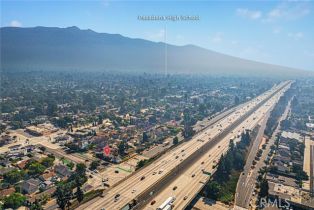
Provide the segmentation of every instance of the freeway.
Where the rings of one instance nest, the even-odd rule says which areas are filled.
[[[250,152],[249,156],[246,162],[243,173],[240,176],[238,181],[235,199],[235,209],[240,209],[237,207],[242,207],[241,209],[246,208],[244,209],[249,209],[251,202],[252,195],[255,188],[255,186],[259,170],[266,165],[264,161],[267,157],[271,146],[274,145],[276,137],[280,130],[280,123],[279,123],[274,132],[261,156],[254,169],[251,168],[252,164],[252,162],[257,154],[258,148],[252,148]],[[290,102],[289,102],[284,112],[279,120],[279,122],[287,118],[290,108]],[[262,128],[259,130],[263,133],[264,133],[265,125],[263,124]],[[263,136],[259,136],[260,139]],[[265,123],[266,125],[266,121],[265,119]],[[260,141],[256,141],[257,143]]]
[[[202,132],[205,129],[214,124],[220,120],[233,112],[236,108],[236,107],[232,108],[231,108],[221,113],[219,112],[212,116],[212,118],[207,118],[202,121],[199,121],[194,127],[193,125],[193,130],[195,130],[198,134],[198,132]],[[154,157],[168,149],[172,147],[173,145],[173,138],[171,138],[165,139],[169,141],[169,146],[159,145],[153,148],[148,151],[144,151],[143,154],[143,156],[150,158]],[[177,136],[179,140],[180,141],[184,140],[184,138],[180,132]]]
[[[290,84],[290,82],[285,82],[276,86],[248,102],[239,106],[231,113],[213,125],[196,134],[192,139],[172,149],[151,164],[139,170],[123,181],[106,191],[103,198],[96,198],[78,208],[79,209],[99,209],[103,208],[108,209],[120,209],[135,199],[139,201],[145,201],[148,194],[152,194],[157,184],[166,183],[174,177],[182,170],[188,166],[192,165],[199,158],[199,154],[205,153],[210,148],[214,146],[232,129],[236,128],[239,123],[250,115],[255,115],[254,111],[276,93]],[[238,132],[242,132],[243,129],[239,129]]]
[[[185,209],[186,207],[193,199],[203,187],[205,183],[209,180],[210,176],[207,174],[203,173],[203,170],[212,174],[216,171],[213,167],[218,161],[221,155],[227,151],[229,145],[230,139],[234,139],[236,143],[240,138],[234,138],[234,133],[237,133],[242,130],[245,129],[253,130],[258,123],[266,117],[265,113],[269,111],[278,100],[282,92],[280,92],[271,99],[270,98],[269,102],[261,107],[236,127],[221,140],[218,145],[213,147],[207,151],[204,155],[189,168],[178,175],[173,181],[168,183],[160,192],[150,198],[149,201],[154,201],[150,203],[147,203],[144,209],[155,209],[164,201],[171,196],[176,198],[174,205],[174,209]]]

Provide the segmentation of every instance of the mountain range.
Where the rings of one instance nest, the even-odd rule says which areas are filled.
[[[69,28],[46,27],[21,28],[17,27],[4,27],[0,29],[1,45],[1,68],[5,71],[22,71],[39,70],[43,71],[50,70],[63,71],[67,70],[76,71],[106,71],[129,72],[168,73],[194,73],[222,75],[245,75],[268,76],[290,76],[308,74],[305,71],[281,66],[262,63],[239,58],[223,54],[192,45],[177,46],[160,42],[154,42],[142,39],[129,38],[118,34],[98,33],[91,30],[82,30],[74,26]]]

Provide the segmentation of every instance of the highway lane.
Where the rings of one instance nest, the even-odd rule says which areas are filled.
[[[209,128],[204,130],[204,132],[198,134],[191,140],[183,144],[167,153],[152,164],[144,168],[131,176],[123,182],[107,191],[104,198],[100,199],[95,199],[91,202],[81,207],[83,210],[85,206],[87,210],[90,207],[98,209],[105,207],[114,209],[118,209],[135,198],[146,189],[150,186],[154,185],[158,180],[162,177],[167,175],[167,170],[170,170],[177,166],[182,160],[179,158],[175,158],[174,154],[179,154],[180,150],[184,150],[185,156],[181,158],[186,160],[186,157],[190,155],[196,151],[201,146],[206,142],[201,142],[196,140],[200,138],[208,137],[210,135],[215,135],[219,133],[229,125],[233,123],[243,115],[249,110],[253,109],[258,102],[266,98],[278,89],[275,88],[274,89],[265,93],[249,102],[245,104],[247,106],[242,105],[241,109],[218,122],[217,121],[217,126],[212,126]],[[119,193],[120,195],[119,200],[115,201],[114,196]],[[282,84],[276,87],[279,89],[286,84]],[[132,189],[138,188],[136,192],[132,193]],[[158,173],[160,169],[165,170],[160,174]],[[219,122],[221,122],[220,124],[226,125],[225,127],[219,126]],[[145,179],[141,181],[140,178],[145,175]],[[153,172],[157,172],[158,174],[152,175]]]
[[[213,164],[212,161],[214,159],[219,159],[222,153],[226,152],[228,148],[230,138],[232,137],[234,132],[236,132],[244,127],[249,129],[253,129],[259,120],[259,119],[263,118],[265,110],[261,110],[267,108],[266,106],[261,108],[260,107],[261,111],[257,111],[259,115],[252,115],[248,121],[245,121],[236,128],[233,133],[231,133],[226,137],[224,139],[219,150],[219,148],[215,147],[208,151],[203,157],[203,158],[194,164],[189,171],[181,175],[167,188],[153,199],[157,202],[153,205],[147,204],[144,209],[155,209],[166,199],[171,196],[175,196],[176,200],[174,203],[174,209],[184,209],[189,202],[193,199],[195,194],[203,187],[203,183],[206,183],[209,177],[201,172],[199,167],[203,161],[204,162],[209,164],[205,166],[207,171],[211,171],[209,172],[214,173],[215,169],[211,169]],[[194,178],[189,177],[192,180],[186,180],[186,175],[192,173],[196,174]],[[178,186],[178,189],[175,191],[173,191],[173,186]],[[211,159],[207,159],[209,154],[212,154]],[[188,196],[187,198],[184,196]]]

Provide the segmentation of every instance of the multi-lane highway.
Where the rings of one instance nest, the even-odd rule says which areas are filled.
[[[234,134],[244,129],[248,129],[253,130],[255,126],[266,118],[267,118],[267,113],[271,110],[273,106],[279,99],[284,90],[274,96],[265,104],[258,109],[251,115],[245,120],[241,123],[220,141],[218,145],[212,148],[207,152],[185,172],[176,177],[176,179],[161,191],[157,196],[153,196],[152,201],[146,205],[144,209],[155,209],[164,201],[171,196],[177,198],[173,203],[174,206],[173,209],[184,209],[203,187],[204,184],[208,181],[209,177],[207,174],[203,173],[203,169],[207,172],[212,174],[216,171],[213,167],[223,153],[225,153],[228,149],[229,141],[234,138]],[[238,142],[239,138],[238,138],[233,139]]]
[[[81,206],[79,209],[121,209],[130,203],[134,200],[139,202],[136,208],[145,208],[145,205],[163,189],[164,184],[172,183],[179,179],[184,183],[194,174],[195,180],[199,177],[204,176],[200,169],[210,169],[218,160],[222,152],[227,150],[230,138],[234,138],[246,128],[251,128],[251,125],[257,123],[261,116],[265,115],[265,110],[259,111],[262,106],[269,107],[276,101],[278,96],[289,87],[290,82],[285,82],[274,87],[270,90],[246,103],[234,108],[232,112],[216,122],[215,124],[210,126],[197,134],[190,140],[169,151],[151,164],[136,172],[122,182],[106,191],[103,198],[97,198]],[[187,198],[181,193],[182,200],[187,202],[182,202],[182,207],[188,203],[192,196]],[[186,194],[194,195],[196,190],[191,187],[187,189],[192,191]],[[155,209],[158,204],[163,202],[162,198],[156,201]],[[175,206],[180,206],[181,204],[177,204],[179,199],[176,199]],[[173,192],[180,192],[178,186]]]

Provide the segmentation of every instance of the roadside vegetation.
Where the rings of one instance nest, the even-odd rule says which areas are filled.
[[[264,133],[266,136],[271,137],[272,134],[277,126],[279,122],[279,118],[281,117],[284,112],[287,105],[293,94],[293,90],[290,89],[286,91],[286,93],[282,96],[281,96],[278,102],[275,106],[270,115],[267,121],[266,126]],[[286,123],[282,124],[285,125],[285,124]]]
[[[203,193],[206,197],[223,202],[223,203],[230,204],[233,202],[237,184],[240,175],[242,171],[245,164],[245,159],[251,139],[250,135],[248,131],[247,131],[241,135],[241,140],[235,145],[232,139],[229,144],[229,148],[226,154],[222,155],[217,165],[217,169],[212,178],[205,187]]]

